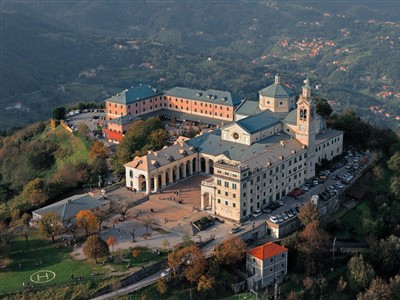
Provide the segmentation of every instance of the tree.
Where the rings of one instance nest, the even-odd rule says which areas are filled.
[[[29,247],[29,241],[28,243],[29,233],[29,229],[27,225],[24,225],[24,228],[22,230],[22,235],[25,239],[26,243],[26,246]]]
[[[197,290],[200,292],[202,292],[210,290],[213,286],[215,282],[215,278],[213,277],[208,277],[204,275],[202,275],[199,280],[197,287]]]
[[[337,286],[336,290],[338,291],[336,292],[342,293],[345,289],[347,287],[347,283],[344,279],[343,276],[340,276]]]
[[[163,249],[167,250],[170,244],[168,240],[167,239],[163,239],[161,242],[161,244],[163,248]]]
[[[22,197],[32,206],[38,206],[45,203],[48,199],[48,198],[44,190],[44,182],[39,178],[37,178],[27,183],[22,192]]]
[[[393,298],[396,299],[400,299],[400,275],[396,275],[396,276],[390,279],[390,286]]]
[[[318,221],[319,215],[317,207],[314,203],[309,200],[310,201],[305,202],[299,209],[298,217],[301,223],[305,226],[314,221]]]
[[[391,290],[389,284],[388,284],[382,279],[378,277],[372,281],[369,287],[365,292],[364,294],[361,293],[357,295],[357,300],[377,300],[375,299],[383,300],[387,300],[396,299],[392,297],[392,295]]]
[[[299,300],[299,296],[298,296],[297,292],[293,291],[290,291],[289,295],[288,293],[288,298],[286,299],[291,300]]]
[[[390,235],[387,239],[381,239],[379,242],[379,251],[378,249],[379,256],[374,258],[377,264],[379,264],[382,269],[383,270],[388,273],[397,272],[400,267],[400,238],[394,235]]]
[[[395,154],[391,156],[389,160],[387,162],[388,167],[393,173],[400,174],[400,152],[396,152]]]
[[[185,246],[185,247],[190,245],[191,243],[191,238],[189,234],[185,233],[182,237],[181,240],[182,238],[182,245]]]
[[[75,240],[78,232],[79,227],[77,223],[76,222],[72,222],[70,223],[65,226],[66,231],[71,234],[73,235],[73,239]]]
[[[362,254],[358,255],[360,256],[354,256],[349,260],[348,264],[348,268],[350,276],[351,281],[356,287],[361,288],[366,288],[370,283],[374,277],[375,273],[371,265],[365,262]]]
[[[305,277],[303,281],[303,284],[306,289],[309,290],[311,289],[314,283],[312,279],[313,278],[307,277]]]
[[[217,263],[228,265],[233,265],[240,261],[245,257],[246,251],[246,246],[242,240],[240,238],[236,237],[231,239],[226,240],[220,245],[216,247],[216,252],[215,252]]]
[[[168,286],[166,282],[163,278],[159,278],[157,281],[157,288],[160,293],[161,295],[162,293],[162,295],[166,293],[168,289]]]
[[[109,255],[109,247],[105,241],[101,239],[98,235],[93,235],[88,237],[86,241],[83,245],[83,251],[84,255],[88,258],[93,258],[97,264],[97,258],[104,256]]]
[[[150,147],[155,150],[158,150],[165,146],[167,141],[169,138],[169,132],[166,130],[162,128],[151,132],[149,138],[150,141],[149,142]]]
[[[108,246],[111,247],[112,251],[114,251],[114,246],[117,245],[117,241],[115,237],[111,235],[107,240],[107,242],[106,240]]]
[[[129,208],[127,204],[122,202],[115,202],[114,205],[114,210],[118,213],[119,213],[122,219],[122,221],[124,221],[127,214],[129,210]]]
[[[183,271],[183,274],[189,282],[194,283],[198,281],[200,277],[204,274],[207,265],[207,261],[204,256],[200,249],[197,246],[194,245],[183,248],[182,250],[184,259],[188,258],[186,261],[186,266]]]
[[[146,234],[148,233],[148,229],[152,222],[152,220],[150,216],[147,216],[143,222],[144,227],[145,225],[146,230]]]
[[[133,226],[130,231],[131,232],[129,232],[132,237],[132,243],[135,242],[135,230]]]
[[[107,213],[104,211],[100,209],[96,209],[94,212],[94,216],[96,217],[98,224],[98,231],[100,232],[102,227],[102,223],[107,219]]]
[[[90,130],[87,124],[83,123],[79,123],[81,124],[78,124],[78,128],[77,132],[85,138],[88,138],[88,136],[90,132]]]
[[[392,176],[391,181],[390,187],[390,191],[398,198],[400,198],[400,177],[398,176]]]
[[[80,210],[76,216],[76,222],[79,227],[84,229],[87,237],[90,233],[96,230],[98,225],[96,216],[95,216],[91,210]]]
[[[174,278],[176,275],[177,270],[181,263],[182,257],[182,252],[178,250],[177,250],[169,253],[167,259],[168,265],[171,269],[173,272]]]
[[[43,236],[52,238],[52,242],[54,243],[55,239],[56,236],[62,233],[63,227],[62,223],[59,216],[54,212],[52,211],[48,211],[50,212],[45,213],[39,221],[38,226],[40,232]]]
[[[103,159],[107,158],[109,154],[109,150],[103,143],[98,141],[94,141],[90,149],[89,156],[90,159],[93,160],[97,158],[103,158]]]
[[[132,256],[136,258],[140,256],[141,254],[141,253],[140,249],[136,249],[132,250]]]
[[[326,99],[317,98],[316,101],[316,113],[325,118],[330,116],[331,115],[333,110],[332,109],[330,105]]]
[[[52,116],[54,120],[63,120],[65,117],[66,110],[65,107],[58,107],[54,109],[52,113]]]

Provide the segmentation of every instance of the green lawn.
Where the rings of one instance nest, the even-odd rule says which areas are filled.
[[[29,247],[26,246],[24,237],[19,237],[11,242],[11,253],[9,257],[12,262],[5,268],[0,270],[0,294],[7,293],[23,289],[22,282],[29,282],[36,287],[55,286],[53,285],[75,283],[75,280],[71,280],[71,273],[75,276],[84,276],[85,281],[90,280],[99,279],[108,271],[96,265],[92,261],[79,261],[74,259],[70,256],[71,248],[67,249],[63,247],[58,248],[52,242],[41,238],[35,230],[33,234],[29,239]],[[30,278],[36,271],[47,270],[55,273],[55,278],[45,283],[33,283]],[[32,276],[34,280],[37,280],[37,275],[42,276],[46,276],[44,272]],[[95,277],[91,276],[94,269],[100,275]],[[47,276],[51,278],[53,276],[50,272]],[[43,258],[43,264],[39,264]],[[38,279],[42,281],[45,279]],[[21,269],[19,266],[21,263]]]
[[[246,300],[244,299],[251,300],[256,299],[254,295],[248,292],[243,292],[245,293],[241,293],[234,295],[230,296],[224,299],[225,300]]]
[[[161,255],[157,256],[152,250],[146,247],[135,247],[124,250],[120,250],[123,254],[123,261],[117,262],[113,261],[108,263],[117,271],[126,271],[129,263],[131,268],[134,267],[140,267],[150,263],[158,262],[166,258],[167,254],[165,251],[161,251]],[[136,250],[140,251],[140,255],[138,257],[134,257],[132,254],[132,250]]]

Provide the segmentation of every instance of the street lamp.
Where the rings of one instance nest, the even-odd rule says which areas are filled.
[[[332,253],[333,257],[332,255],[332,272],[334,269],[334,262],[335,254],[335,250],[336,236],[333,241],[333,247],[332,251],[333,249]]]

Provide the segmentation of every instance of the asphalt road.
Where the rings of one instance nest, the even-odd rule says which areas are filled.
[[[155,282],[160,278],[162,270],[158,272],[133,284],[109,293],[91,299],[94,300],[104,300],[111,299],[118,296],[133,292],[138,290],[151,284]]]

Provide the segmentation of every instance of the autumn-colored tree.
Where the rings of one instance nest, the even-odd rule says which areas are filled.
[[[160,293],[161,295],[162,293],[162,295],[166,293],[168,289],[168,286],[166,282],[163,278],[159,278],[157,281],[157,288]]]
[[[319,227],[319,221],[313,221],[307,224],[303,230],[299,234],[299,250],[307,254],[314,255],[320,255],[327,250],[326,246],[328,241],[329,241],[329,237],[326,232]]]
[[[204,292],[210,290],[213,286],[215,282],[215,278],[213,277],[208,277],[204,275],[203,274],[200,278],[197,286],[197,290],[200,292]]]
[[[365,262],[362,254],[358,255],[356,255],[351,258],[348,263],[348,268],[350,276],[351,281],[349,282],[351,283],[358,288],[365,288],[370,284],[372,280],[375,276],[375,273],[372,267],[369,263]]]
[[[181,250],[184,255],[182,256],[189,259],[186,262],[186,266],[183,271],[183,274],[189,282],[194,283],[198,281],[200,277],[204,274],[207,265],[207,261],[201,251],[197,246],[193,245],[193,246],[186,247]]]
[[[311,223],[311,222],[318,221],[319,215],[317,207],[314,203],[309,200],[310,201],[305,202],[304,205],[299,208],[298,218],[303,225],[305,226]]]
[[[345,290],[347,286],[347,282],[344,280],[343,276],[340,276],[337,286],[336,291],[337,289],[337,292],[341,293]]]
[[[246,247],[245,243],[239,238],[238,237],[226,240],[220,245],[216,247],[216,253],[215,251],[217,261],[221,264],[230,265],[236,264],[238,262],[244,258],[246,253]]]
[[[120,202],[115,202],[113,207],[115,211],[115,212],[119,213],[122,219],[122,221],[124,221],[129,209],[128,205],[126,203]]]
[[[287,300],[299,300],[299,294],[298,296],[297,292],[293,291],[289,291],[291,292],[288,294]]]
[[[169,253],[167,259],[168,265],[171,269],[173,271],[173,275],[176,276],[176,272],[182,261],[181,261],[183,256],[182,252],[178,250],[177,250]]]
[[[305,277],[303,281],[303,284],[306,289],[309,290],[311,289],[314,283],[315,282],[311,279],[313,278],[307,277]]]
[[[396,299],[392,297],[392,292],[389,285],[382,279],[378,277],[372,281],[369,287],[365,292],[366,293],[359,293],[357,296],[357,300],[387,300]]]
[[[41,234],[46,237],[51,237],[52,239],[53,244],[56,236],[62,233],[63,227],[63,225],[61,221],[59,216],[54,212],[52,211],[48,211],[50,212],[45,213],[39,221],[38,224],[38,228]]]
[[[96,158],[100,157],[101,158],[107,158],[109,154],[109,150],[102,142],[98,141],[94,141],[90,149],[89,156],[90,159],[93,160]]]
[[[97,228],[98,224],[97,219],[93,212],[90,210],[80,210],[76,216],[76,222],[79,227],[85,230],[86,236],[89,236],[90,232],[94,232]]]
[[[98,235],[92,235],[88,237],[86,241],[83,245],[83,252],[87,258],[93,258],[97,264],[97,259],[103,256],[109,255],[109,247],[105,241],[101,239]]]
[[[139,249],[136,249],[132,250],[132,256],[136,258],[140,256],[141,255],[141,251]]]
[[[108,246],[111,247],[112,251],[114,251],[114,246],[117,245],[117,241],[115,237],[111,235],[110,237],[109,235],[109,237],[106,242],[107,242]]]
[[[36,178],[26,184],[22,192],[22,196],[29,204],[33,206],[37,206],[45,203],[48,199],[48,198],[44,190],[44,183],[40,178]]]

